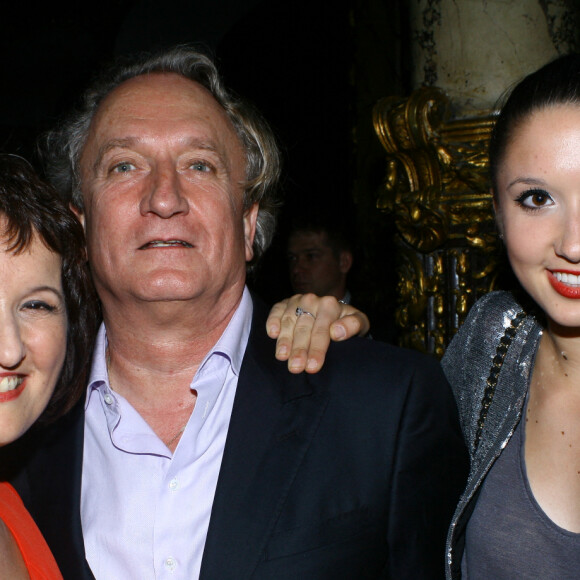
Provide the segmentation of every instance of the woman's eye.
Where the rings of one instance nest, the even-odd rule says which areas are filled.
[[[547,206],[552,205],[554,202],[551,197],[546,191],[540,190],[530,190],[525,192],[516,199],[516,202],[525,207],[531,209],[536,209]]]
[[[31,300],[25,303],[24,303],[22,308],[25,309],[35,311],[40,311],[53,312],[56,310],[56,306],[53,305],[41,300]]]

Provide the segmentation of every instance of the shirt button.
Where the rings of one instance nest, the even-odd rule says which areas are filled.
[[[173,572],[175,569],[177,565],[177,563],[174,558],[170,557],[168,557],[165,561],[165,565],[167,569],[171,572]]]
[[[104,399],[106,404],[108,405],[112,405],[114,401],[113,397],[109,394],[105,394]]]
[[[174,491],[178,489],[178,482],[177,478],[173,478],[170,482],[169,485],[169,489],[172,491]]]

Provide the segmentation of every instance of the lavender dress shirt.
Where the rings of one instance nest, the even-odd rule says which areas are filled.
[[[252,301],[246,288],[239,306],[223,334],[201,364],[190,386],[198,392],[196,405],[173,455],[129,402],[110,388],[106,365],[106,329],[101,327],[97,340],[87,394],[81,500],[81,516],[86,557],[96,580],[125,579],[197,579],[199,575],[215,491],[220,468],[240,370],[251,326]]]

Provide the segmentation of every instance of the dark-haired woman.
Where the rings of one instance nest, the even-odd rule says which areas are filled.
[[[24,434],[43,413],[43,421],[50,421],[67,412],[78,399],[84,388],[84,381],[96,328],[98,312],[85,262],[83,230],[76,218],[57,198],[55,193],[37,177],[31,166],[23,159],[10,155],[0,155],[0,445],[9,444]],[[62,578],[55,562],[41,535],[13,488],[5,482],[0,484],[0,578],[11,579],[52,580]]]
[[[471,451],[471,471],[466,490],[455,513],[448,541],[449,577],[469,579],[545,578],[570,579],[579,577],[580,565],[580,56],[573,55],[560,58],[524,79],[511,94],[496,122],[490,147],[490,163],[497,222],[514,273],[536,306],[526,310],[510,293],[492,293],[478,302],[448,349],[442,364],[456,395],[465,436]]]
[[[580,56],[570,55],[554,61],[523,80],[510,95],[497,120],[490,146],[490,162],[493,194],[498,226],[513,270],[534,306],[526,308],[509,292],[493,292],[477,302],[444,356],[443,367],[456,395],[464,435],[472,458],[467,486],[452,521],[447,544],[447,578],[470,580],[547,579],[570,580],[580,578]],[[318,335],[324,335],[322,327],[336,314],[337,304],[324,306],[310,297],[292,300],[283,320],[289,328],[296,305],[325,317],[324,323],[302,316],[296,370],[306,359],[308,325],[318,324]],[[269,319],[269,333],[278,334],[282,307]],[[288,328],[283,332],[283,359],[291,354]],[[321,359],[319,353],[310,354],[314,369]],[[317,347],[324,349],[324,341],[312,335]]]

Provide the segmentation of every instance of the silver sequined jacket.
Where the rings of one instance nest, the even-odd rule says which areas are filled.
[[[474,507],[482,481],[512,435],[521,415],[528,387],[530,375],[542,328],[534,316],[525,314],[522,308],[509,292],[492,292],[481,299],[473,306],[466,320],[448,348],[442,362],[445,373],[454,391],[459,411],[462,430],[470,453],[470,472],[465,490],[460,499],[449,530],[446,548],[446,578],[455,580],[461,578],[461,562],[465,538],[465,528]]]

